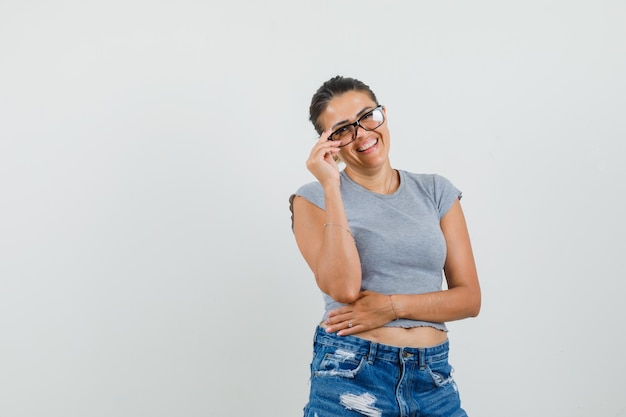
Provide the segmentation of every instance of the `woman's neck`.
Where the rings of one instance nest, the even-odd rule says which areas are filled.
[[[396,191],[399,185],[399,177],[397,171],[391,168],[390,164],[385,164],[385,166],[378,170],[371,172],[358,171],[346,167],[345,172],[352,180],[365,188],[375,193],[382,194],[390,194]]]

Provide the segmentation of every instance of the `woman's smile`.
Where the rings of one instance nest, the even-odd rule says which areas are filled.
[[[373,147],[378,144],[378,139],[376,138],[370,138],[372,139],[368,139],[355,150],[358,152],[365,152],[369,150]]]

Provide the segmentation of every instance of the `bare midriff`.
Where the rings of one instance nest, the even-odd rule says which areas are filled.
[[[370,341],[392,346],[401,347],[411,347],[422,348],[435,346],[445,342],[447,339],[447,332],[427,326],[421,327],[406,328],[394,327],[382,327],[354,334],[354,336]],[[321,327],[325,327],[323,323]]]

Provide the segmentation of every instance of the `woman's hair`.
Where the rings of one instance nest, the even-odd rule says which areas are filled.
[[[350,91],[361,91],[365,93],[378,105],[378,102],[374,93],[368,85],[354,78],[339,76],[335,76],[322,84],[322,85],[313,96],[311,102],[309,112],[309,118],[318,134],[323,133],[323,126],[319,123],[319,118],[321,114],[327,107],[329,103],[334,97]]]

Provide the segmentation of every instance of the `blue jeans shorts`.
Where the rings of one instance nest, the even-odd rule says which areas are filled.
[[[449,341],[429,348],[401,348],[372,342],[353,336],[338,336],[318,327],[315,334],[313,358],[311,364],[310,397],[304,411],[304,417],[332,417],[336,416],[371,417],[468,417],[461,407],[457,386],[452,376],[453,369],[448,362]]]

